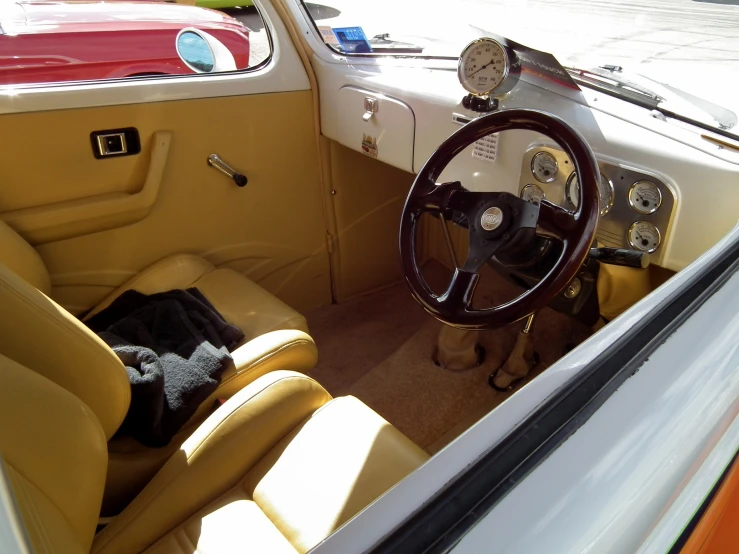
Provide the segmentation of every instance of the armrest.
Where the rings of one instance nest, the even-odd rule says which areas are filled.
[[[202,403],[189,422],[195,422],[204,417],[217,399],[228,399],[252,382],[270,372],[285,370],[303,373],[313,369],[317,363],[318,353],[315,343],[309,335],[299,330],[277,330],[257,337],[237,348],[232,354],[234,365],[226,369],[219,386],[209,398]]]
[[[225,403],[203,423],[172,457],[127,508],[96,536],[92,553],[141,552],[166,532],[237,484],[254,465],[285,436],[332,398],[316,381],[304,375],[285,371],[278,371],[266,375],[240,391]]]
[[[126,225],[139,221],[148,215],[156,200],[167,162],[172,135],[171,131],[156,131],[151,140],[151,156],[147,175],[141,190],[135,194],[121,193],[110,193],[51,204],[1,213],[0,218],[32,244],[40,244],[92,233]]]

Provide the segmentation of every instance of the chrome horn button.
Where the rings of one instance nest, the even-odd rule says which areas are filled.
[[[493,231],[499,228],[503,222],[503,211],[496,205],[485,210],[482,215],[480,221],[481,227],[486,231]]]

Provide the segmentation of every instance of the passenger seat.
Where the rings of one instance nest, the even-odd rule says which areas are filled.
[[[5,223],[0,222],[0,304],[3,308],[3,316],[0,320],[0,351],[17,362],[30,367],[74,394],[89,406],[100,421],[108,441],[109,459],[102,515],[117,514],[146,484],[161,466],[210,412],[217,400],[228,398],[259,377],[276,369],[308,372],[317,363],[317,350],[302,315],[236,271],[217,268],[201,257],[190,254],[181,254],[165,258],[147,268],[113,292],[87,314],[88,318],[108,306],[124,291],[131,289],[147,294],[196,286],[225,318],[244,332],[245,340],[232,354],[234,365],[225,370],[220,387],[200,407],[188,424],[165,448],[148,448],[129,438],[112,438],[125,417],[130,401],[130,386],[124,366],[110,348],[73,315],[50,298],[51,282],[48,270],[37,251]]]

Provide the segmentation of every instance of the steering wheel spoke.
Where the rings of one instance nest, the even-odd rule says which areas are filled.
[[[554,239],[563,242],[567,236],[571,235],[577,223],[575,214],[544,199],[540,203],[536,231],[538,235],[550,239]]]
[[[463,269],[455,269],[453,276],[446,290],[437,300],[440,305],[448,307],[449,310],[463,311],[467,309],[471,304],[475,289],[479,280],[479,275],[475,272],[466,271]]]
[[[449,208],[450,201],[461,191],[466,191],[459,181],[458,181],[437,184],[433,182],[426,182],[425,191],[417,195],[412,198],[414,210],[420,213],[427,212],[431,213],[444,214]]]

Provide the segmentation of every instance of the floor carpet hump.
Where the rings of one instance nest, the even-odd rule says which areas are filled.
[[[488,375],[504,362],[523,323],[516,323],[506,328],[481,332],[479,340],[488,353],[482,366],[463,371],[445,370],[434,364],[432,357],[441,324],[427,314],[413,299],[406,284],[400,283],[392,288],[341,304],[322,307],[306,314],[311,332],[318,346],[319,364],[310,374],[334,396],[354,395],[371,407],[417,444],[431,453],[438,451],[480,418],[514,393],[498,393],[487,384]],[[568,345],[581,343],[591,333],[590,329],[569,317],[546,308],[537,315],[533,330],[536,347],[542,362],[527,378],[527,382],[561,357]],[[508,300],[521,293],[490,270],[486,269],[475,296],[475,306],[483,307]],[[429,284],[436,290],[443,289],[451,273],[441,264],[432,261],[423,269]]]

